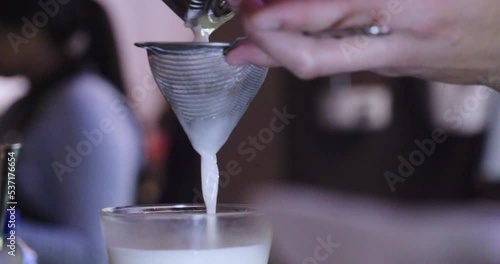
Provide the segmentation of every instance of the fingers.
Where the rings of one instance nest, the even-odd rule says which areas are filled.
[[[365,25],[372,24],[390,25],[394,29],[399,31],[409,29],[415,26],[421,20],[421,14],[425,12],[428,17],[430,10],[422,10],[422,5],[410,0],[321,0],[232,0],[230,1],[242,3],[239,13],[242,17],[247,17],[254,26],[255,29],[264,29],[280,27],[283,30],[291,30],[307,32],[317,32],[323,30],[367,26]]]
[[[259,48],[254,44],[250,42],[246,42],[246,43],[239,45],[226,55],[226,59],[229,64],[238,65],[253,64],[263,66],[271,67],[275,67],[280,66],[275,60]]]
[[[249,63],[266,66],[282,66],[288,69],[300,78],[307,79],[338,73],[374,69],[387,66],[404,56],[402,48],[395,43],[401,42],[401,36],[397,34],[381,37],[372,37],[361,35],[340,39],[328,38],[318,38],[316,33],[337,29],[360,27],[379,21],[379,16],[387,5],[387,0],[354,1],[340,0],[316,0],[312,1],[274,0],[267,0],[268,7],[257,0],[243,0],[240,11],[246,32],[253,44],[246,44],[231,51],[227,57],[229,63],[241,65]],[[386,22],[393,17],[386,18]],[[313,33],[307,35],[303,33]]]
[[[300,78],[307,79],[323,76],[330,75],[334,73],[351,72],[383,67],[392,63],[400,54],[400,48],[396,45],[398,36],[393,36],[377,37],[359,36],[343,39],[324,38],[320,39],[305,36],[301,34],[292,32],[273,32],[265,31],[252,35],[252,39],[264,54],[268,54],[274,59],[270,61],[288,69]],[[240,52],[244,50],[235,50],[233,56],[237,57],[240,63],[244,61],[259,64],[261,60],[256,60],[249,56]]]
[[[361,2],[365,3],[365,1],[327,0],[316,0],[314,1],[289,1],[276,3],[260,9],[259,12],[253,12],[247,13],[245,8],[241,10],[248,19],[250,26],[253,30],[284,30],[308,32],[315,32],[333,28],[361,26],[374,22],[377,18],[377,13],[370,10],[377,10],[381,4],[381,0],[376,0],[368,1],[363,5],[355,3]],[[244,3],[251,2],[253,0],[245,0]]]
[[[247,26],[253,30],[283,30],[309,32],[313,32],[323,30],[331,27],[344,18],[350,11],[346,4],[340,4],[333,1],[326,0],[307,2],[311,4],[304,5],[304,2],[285,2],[267,7],[254,15],[248,17]],[[325,9],[330,10],[329,12],[325,12]]]

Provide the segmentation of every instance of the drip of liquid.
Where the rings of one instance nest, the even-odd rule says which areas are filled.
[[[201,155],[202,191],[208,214],[212,215],[207,218],[207,232],[206,237],[209,245],[217,245],[218,233],[217,218],[215,218],[217,201],[219,181],[219,173],[216,154],[222,146],[227,140],[235,124],[239,118],[223,116],[204,119],[196,119],[186,123],[181,119],[185,131],[188,136],[193,147]]]
[[[218,192],[219,174],[216,155],[218,148],[215,150],[211,145],[209,140],[214,140],[203,136],[204,131],[201,130],[209,127],[198,124],[192,127],[200,127],[200,129],[193,129],[191,134],[198,140],[192,140],[193,136],[190,137],[190,141],[201,157],[202,192],[208,214],[216,214],[216,208]],[[192,28],[194,35],[194,42],[209,42],[209,38],[211,31],[206,31],[201,24],[200,24]],[[219,137],[216,131],[215,138]],[[209,229],[213,230],[215,229],[211,228]]]
[[[183,125],[193,147],[201,156],[202,191],[207,209],[207,213],[212,214],[216,214],[216,208],[218,191],[219,177],[219,173],[216,154],[222,146],[227,140],[235,124],[238,120],[238,117],[215,117],[201,120],[192,120],[191,123]]]
[[[194,42],[209,42],[209,37],[211,33],[212,33],[214,29],[207,29],[202,27],[204,26],[200,25],[196,25],[198,26],[192,28],[192,29],[194,36]]]
[[[203,196],[207,209],[207,213],[212,214],[216,214],[216,208],[218,192],[219,177],[219,173],[216,154],[207,154],[201,153],[201,164],[202,184],[202,188]]]
[[[210,119],[210,120],[195,121],[187,127],[186,131],[195,150],[200,154],[201,158],[202,191],[208,214],[215,214],[218,194],[219,174],[216,155],[218,151],[227,139],[232,128],[228,127],[227,120]],[[201,23],[196,26],[191,28],[194,34],[194,42],[209,42],[209,36],[215,29],[214,25],[209,23]]]
[[[209,37],[215,30],[228,21],[235,15],[231,13],[221,17],[215,17],[210,11],[209,14],[205,14],[200,16],[196,18],[193,24],[186,26],[190,27],[194,34],[194,42],[209,42]]]

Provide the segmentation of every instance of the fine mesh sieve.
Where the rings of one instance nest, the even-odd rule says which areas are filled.
[[[197,152],[210,150],[215,153],[225,142],[241,117],[260,88],[267,74],[267,68],[253,65],[237,66],[229,65],[224,58],[224,51],[231,45],[227,43],[213,43],[188,42],[184,43],[136,43],[136,46],[144,48],[148,51],[148,58],[153,75],[163,95],[171,106],[189,137]]]

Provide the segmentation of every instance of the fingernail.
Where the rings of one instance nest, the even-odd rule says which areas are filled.
[[[226,60],[228,64],[236,66],[243,66],[249,64],[247,61],[240,59],[233,59],[230,57],[226,57]]]
[[[241,60],[227,60],[228,64],[236,66],[243,66],[249,64],[247,61]]]
[[[233,50],[239,46],[249,41],[247,37],[240,37],[233,41],[230,46],[225,49],[223,54],[226,55]]]
[[[237,66],[241,66],[249,64],[248,61],[244,60],[244,59],[233,56],[228,56],[224,58],[226,58],[226,62],[231,65]]]

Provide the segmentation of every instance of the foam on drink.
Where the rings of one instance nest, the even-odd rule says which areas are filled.
[[[249,246],[217,249],[195,250],[143,250],[119,248],[112,248],[108,250],[110,264],[236,264],[267,264],[269,255],[269,245],[264,244]]]

